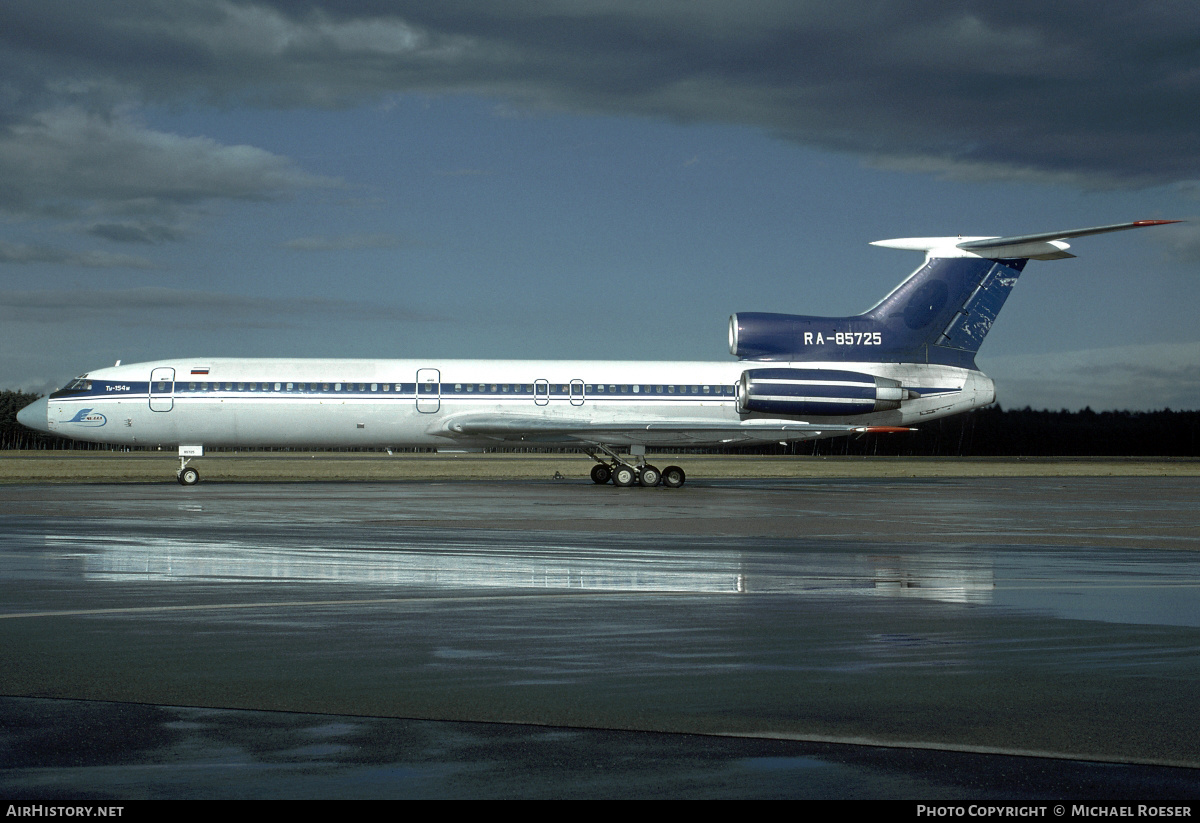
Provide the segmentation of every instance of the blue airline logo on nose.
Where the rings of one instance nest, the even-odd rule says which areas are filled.
[[[83,426],[96,427],[104,426],[107,421],[105,416],[100,413],[94,413],[91,408],[82,409],[71,419],[64,422],[78,424]]]

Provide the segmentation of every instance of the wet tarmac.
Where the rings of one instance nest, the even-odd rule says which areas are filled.
[[[1195,477],[690,482],[683,490],[598,488],[579,483],[202,484],[188,490],[175,485],[0,486],[0,730],[0,786],[8,797],[502,797],[654,796],[939,798],[1197,796],[1200,780],[1200,511]]]

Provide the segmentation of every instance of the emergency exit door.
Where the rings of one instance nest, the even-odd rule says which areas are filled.
[[[416,381],[416,407],[418,412],[425,413],[433,413],[440,410],[440,370],[431,368],[417,370]]]

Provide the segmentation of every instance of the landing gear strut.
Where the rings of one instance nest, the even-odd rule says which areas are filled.
[[[184,486],[191,486],[197,484],[201,478],[197,469],[189,467],[188,464],[192,458],[203,456],[203,446],[197,445],[179,445],[180,468],[177,474],[177,481]]]
[[[663,470],[646,463],[644,447],[636,447],[633,456],[636,462],[632,462],[620,456],[613,450],[603,445],[598,445],[593,449],[585,450],[598,464],[591,469],[591,480],[600,486],[611,481],[614,486],[627,487],[638,485],[645,487],[652,487],[660,485],[670,488],[678,488],[684,484],[686,476],[681,467],[669,466]]]
[[[181,467],[177,475],[177,479],[180,484],[186,486],[194,485],[199,482],[200,476],[198,470],[187,466],[187,459],[181,457]]]

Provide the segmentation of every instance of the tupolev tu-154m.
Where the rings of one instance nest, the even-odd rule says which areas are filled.
[[[925,263],[873,307],[857,316],[823,317],[770,313],[737,313],[729,321],[729,345],[736,362],[189,358],[113,366],[89,372],[20,411],[17,419],[27,427],[73,439],[122,445],[178,448],[180,484],[195,485],[200,473],[189,462],[214,447],[426,447],[454,449],[520,445],[578,447],[597,461],[590,476],[598,484],[680,487],[686,479],[682,467],[659,469],[646,461],[646,447],[730,446],[807,440],[859,433],[908,431],[918,423],[986,406],[995,400],[994,382],[977,369],[974,357],[1028,260],[1069,259],[1067,239],[1179,221],[1147,220],[1091,228],[1008,237],[928,237],[876,241],[875,246],[925,252]]]

